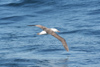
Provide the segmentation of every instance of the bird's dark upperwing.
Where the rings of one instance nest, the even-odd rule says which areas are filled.
[[[47,28],[41,25],[27,25],[30,26],[36,26],[44,30]]]
[[[55,37],[62,42],[63,45],[66,50],[69,51],[69,49],[66,42],[64,38],[61,37],[54,32],[53,31],[51,35]]]

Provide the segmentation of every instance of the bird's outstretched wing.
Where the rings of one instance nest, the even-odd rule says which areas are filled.
[[[47,28],[41,25],[27,25],[30,26],[36,26],[44,30]]]
[[[54,32],[53,31],[51,35],[55,37],[62,42],[63,45],[66,50],[69,51],[69,49],[66,42],[64,38],[61,37]]]
[[[55,37],[62,42],[63,45],[66,50],[69,51],[69,49],[65,40],[65,39],[61,37],[51,30],[41,25],[27,25],[30,26],[36,26],[44,30],[49,34],[50,34]]]

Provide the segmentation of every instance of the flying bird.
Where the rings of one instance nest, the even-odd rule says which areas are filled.
[[[69,49],[66,42],[64,38],[61,37],[57,34],[54,32],[61,32],[54,28],[48,28],[41,25],[27,25],[30,26],[35,26],[40,28],[44,30],[43,31],[39,33],[37,33],[38,35],[49,34],[50,34],[62,42],[62,44],[67,51],[69,51]]]

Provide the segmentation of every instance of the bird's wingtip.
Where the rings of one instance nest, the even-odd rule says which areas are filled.
[[[35,25],[26,25],[29,26],[37,26]]]
[[[66,51],[67,49],[67,52],[69,52],[69,48],[67,47]]]
[[[66,51],[69,52],[69,50]]]

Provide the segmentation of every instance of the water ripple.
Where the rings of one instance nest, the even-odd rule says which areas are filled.
[[[98,19],[100,19],[99,14],[100,16],[100,1],[98,0],[51,0],[0,0],[0,47],[0,67],[99,67],[100,65],[100,39],[100,23],[99,25],[100,20]],[[65,39],[67,43],[69,48],[69,52],[66,51],[62,45],[62,43],[55,38],[50,35],[44,35],[40,36],[35,34],[39,32],[42,30],[36,27],[30,27],[26,26],[29,25],[34,24],[39,24],[45,26],[49,28],[53,27],[57,28],[57,29],[62,32],[56,33],[58,34]],[[71,58],[67,60],[66,59],[66,58]]]
[[[100,13],[100,9],[94,9],[96,10],[92,10],[87,14],[90,15],[99,15]]]
[[[0,18],[0,20],[9,20],[16,21],[20,21],[24,19],[24,17],[22,16],[12,16],[8,17]]]

